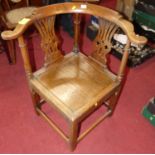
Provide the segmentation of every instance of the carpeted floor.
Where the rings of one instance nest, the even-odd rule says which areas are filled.
[[[98,126],[85,138],[79,143],[74,153],[155,153],[155,129],[141,114],[142,109],[143,107],[151,97],[155,96],[155,56],[140,66],[131,69],[127,69],[128,74],[124,88],[121,95],[114,115],[106,120]],[[0,54],[0,153],[71,153],[65,141],[39,117],[34,112],[26,80],[21,57],[18,47],[17,48],[17,65],[9,65],[5,53]],[[35,53],[35,57],[39,59],[37,66],[41,65],[41,52],[38,46],[39,38],[34,34],[33,40]],[[67,46],[63,45],[63,50],[70,51],[72,48],[71,43],[72,41],[68,34],[63,32],[64,40],[64,44],[67,43]],[[83,47],[83,51],[86,53],[90,53],[91,42],[85,37],[83,38],[86,43]],[[66,123],[62,119],[62,118],[52,111],[52,115],[62,126],[66,127]],[[116,71],[120,61],[111,56],[111,65]],[[108,2],[108,0],[105,0],[102,4],[109,7],[113,7],[115,5],[115,1]],[[87,120],[88,124],[96,118],[102,111],[97,111],[94,116]],[[29,47],[30,51],[33,47]]]

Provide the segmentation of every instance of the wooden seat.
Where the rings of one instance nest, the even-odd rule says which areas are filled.
[[[79,142],[102,121],[108,116],[110,116],[114,111],[120,91],[122,87],[122,80],[125,72],[124,72],[128,57],[128,52],[131,42],[138,45],[145,44],[147,40],[146,38],[135,34],[132,24],[124,19],[120,14],[107,8],[91,4],[79,3],[61,3],[39,8],[32,14],[34,15],[29,18],[22,19],[13,31],[6,31],[2,33],[2,38],[6,40],[17,38],[23,59],[26,74],[34,106],[36,113],[43,117],[69,144],[71,150],[74,150],[78,142]],[[79,48],[79,37],[80,16],[83,14],[90,14],[98,17],[99,23],[99,28],[98,33],[93,43],[94,47],[91,54],[88,56],[84,55]],[[65,13],[70,13],[74,15],[74,38],[73,49],[69,54],[63,55],[59,47],[60,43],[59,39],[55,32],[55,16],[59,14],[63,14]],[[40,69],[33,71],[30,62],[26,44],[23,35],[24,31],[32,24],[35,25],[41,37],[41,45],[42,49],[45,53],[44,64]],[[114,75],[109,66],[107,56],[110,52],[113,45],[112,40],[113,36],[121,29],[127,37],[127,41],[125,46],[123,55],[118,72]],[[48,104],[63,116],[67,120],[69,128],[69,133],[67,134],[61,129],[51,120],[42,107],[43,104]],[[79,127],[82,121],[101,106],[105,106],[106,112],[99,118],[87,129],[82,133],[79,134]]]
[[[103,96],[108,95],[110,91],[117,88],[120,85],[115,80],[116,76],[105,70],[104,71],[102,67],[90,60],[85,56],[82,53],[78,54],[70,53],[72,54],[66,55],[59,63],[59,61],[47,68],[42,68],[33,74],[35,75],[30,82],[39,95],[40,90],[42,90],[44,97],[55,102],[51,104],[53,104],[59,109],[60,109],[62,113],[64,112],[68,119],[75,119],[93,107],[96,106],[97,102],[101,100]],[[107,91],[104,90],[107,89]]]

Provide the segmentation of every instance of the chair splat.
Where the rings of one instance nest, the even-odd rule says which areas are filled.
[[[55,22],[55,16],[51,16],[49,17],[43,18],[35,21],[35,25],[39,32],[41,37],[41,47],[42,49],[45,53],[45,60],[44,65],[46,66],[54,62],[61,57],[62,57],[62,55],[59,49],[58,48],[59,41],[55,33],[55,26],[54,28]]]
[[[91,56],[93,57],[101,63],[105,65],[106,65],[107,60],[106,59],[106,55],[110,52],[112,47],[112,43],[111,40],[114,35],[118,29],[118,26],[115,24],[102,18],[99,18],[99,30],[95,40],[94,41],[94,51],[93,51]]]

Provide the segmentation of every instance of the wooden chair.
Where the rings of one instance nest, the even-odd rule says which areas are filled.
[[[36,6],[30,6],[35,4],[32,3],[31,5],[31,1],[27,0],[1,0],[0,2],[1,8],[2,10],[0,15],[1,21],[3,25],[3,29],[5,30],[10,29],[14,29],[18,22],[19,21],[23,18],[26,17],[31,16],[35,8],[36,10]],[[11,41],[7,41],[7,45],[9,54],[9,62],[15,64],[16,60],[15,48],[14,41],[14,40],[9,40]],[[40,5],[40,3],[37,3],[37,5]]]
[[[39,8],[34,12],[32,17],[21,20],[14,31],[7,31],[2,33],[2,38],[6,40],[15,39],[17,38],[23,59],[26,74],[34,106],[36,113],[43,117],[70,145],[71,150],[74,150],[78,142],[82,140],[93,128],[108,116],[109,116],[113,113],[122,85],[122,80],[128,56],[128,51],[131,42],[139,45],[147,42],[146,38],[135,34],[132,24],[124,19],[120,14],[110,9],[93,4],[77,3],[61,3]],[[73,48],[74,50],[70,53],[63,56],[62,53],[58,47],[59,43],[59,40],[55,33],[54,24],[56,15],[66,13],[70,13],[75,15],[75,35]],[[99,19],[99,31],[97,36],[93,43],[94,47],[90,56],[87,56],[80,52],[78,45],[79,44],[78,37],[77,24],[79,24],[79,17],[83,14],[87,14],[97,16]],[[35,25],[39,32],[41,37],[41,45],[42,49],[45,53],[45,59],[43,67],[32,73],[32,71],[26,44],[24,40],[23,33],[31,24]],[[119,28],[127,35],[127,41],[120,66],[117,74],[112,73],[108,67],[107,56],[111,50],[112,46],[112,38]],[[62,115],[67,120],[69,127],[69,133],[65,134],[47,115],[42,109],[43,103],[47,103]],[[105,106],[107,110],[91,127],[79,135],[79,126],[82,121],[101,106]]]

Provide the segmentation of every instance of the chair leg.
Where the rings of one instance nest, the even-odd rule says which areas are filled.
[[[115,109],[117,102],[120,92],[120,87],[116,93],[115,91],[115,93],[109,100],[109,107],[111,110],[111,115],[112,115]]]
[[[15,45],[14,40],[8,40],[7,43],[9,55],[10,58],[8,59],[10,59],[12,64],[15,64],[16,62],[16,58]]]
[[[76,122],[70,122],[69,127],[70,127],[69,131],[70,133],[69,140],[70,150],[73,151],[74,151],[75,147],[76,149],[77,141],[78,134],[79,124]]]
[[[34,108],[35,111],[37,115],[40,115],[36,109],[36,107],[42,108],[40,107],[39,106],[40,100],[40,96],[36,93],[33,91],[31,91],[31,96]]]

